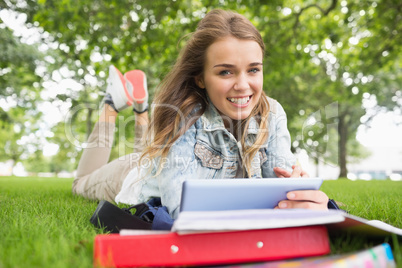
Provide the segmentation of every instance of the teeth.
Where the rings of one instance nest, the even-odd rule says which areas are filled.
[[[243,98],[228,98],[229,101],[236,104],[243,105],[247,103],[250,99],[250,96]]]

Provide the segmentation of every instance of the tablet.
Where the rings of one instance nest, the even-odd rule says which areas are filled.
[[[235,179],[191,179],[184,181],[182,188],[182,194],[181,198],[180,211],[208,211],[229,210],[252,209],[271,209],[277,206],[278,202],[286,199],[287,192],[297,190],[319,190],[323,180],[320,178],[281,178],[249,179]]]

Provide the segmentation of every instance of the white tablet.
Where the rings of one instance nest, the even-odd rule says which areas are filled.
[[[229,210],[252,209],[271,209],[277,206],[278,202],[286,199],[287,192],[297,190],[319,190],[323,180],[320,178],[276,178],[254,179],[239,179],[192,179],[186,180],[183,184],[181,200],[180,211],[208,211]]]

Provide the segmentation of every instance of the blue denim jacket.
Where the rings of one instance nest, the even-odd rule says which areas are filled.
[[[151,197],[160,197],[163,205],[167,207],[171,216],[177,218],[179,211],[182,183],[188,179],[210,179],[235,178],[240,160],[241,145],[225,127],[222,118],[215,107],[210,103],[202,116],[174,143],[165,159],[157,159],[132,170],[127,176],[115,201],[119,203],[134,204],[148,201]],[[268,131],[269,136],[266,142],[260,145],[260,149],[251,162],[252,178],[271,178],[276,177],[273,167],[281,167],[291,171],[291,166],[295,164],[295,158],[290,149],[291,142],[287,124],[286,114],[281,105],[275,100],[268,98],[270,104],[269,123]],[[248,135],[245,142],[253,142],[261,129],[253,117],[248,128]],[[162,165],[162,170],[157,174],[158,164]]]

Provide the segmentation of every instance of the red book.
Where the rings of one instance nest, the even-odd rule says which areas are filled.
[[[173,232],[157,234],[127,235],[112,234],[108,235],[96,235],[94,246],[94,265],[106,267],[139,267],[144,266],[153,267],[158,266],[211,265],[230,264],[250,262],[255,262],[324,255],[330,253],[328,234],[325,226],[311,226],[273,229],[220,232],[181,234]]]

